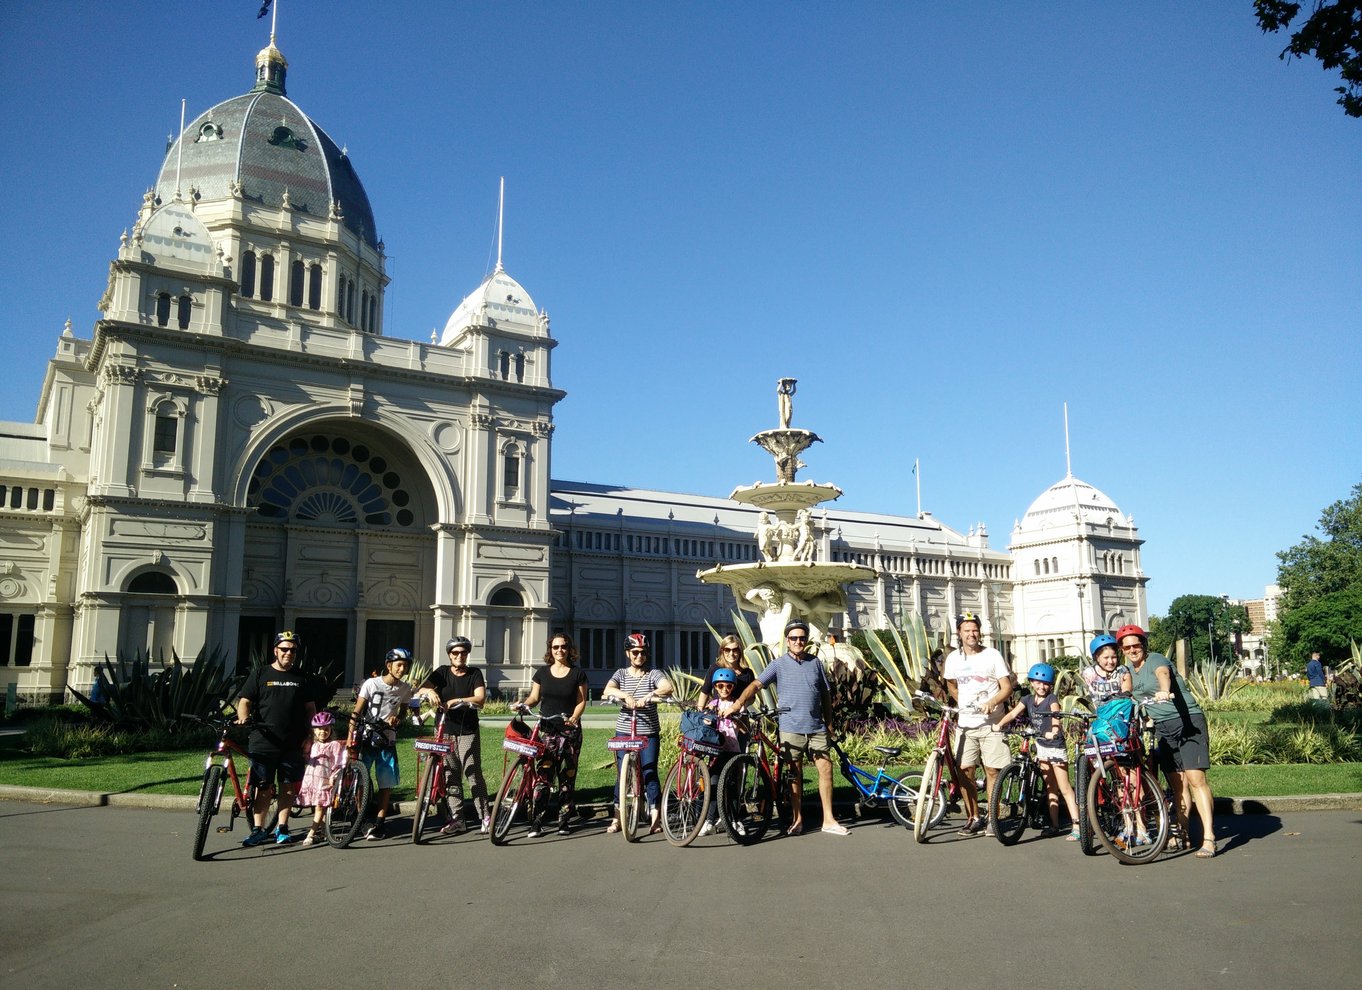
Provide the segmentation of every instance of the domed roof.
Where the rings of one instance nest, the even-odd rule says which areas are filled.
[[[481,284],[462,301],[448,320],[440,339],[441,346],[450,346],[462,331],[471,325],[484,324],[495,326],[505,326],[537,333],[541,328],[539,314],[533,301],[524,288],[499,266]]]
[[[256,58],[263,71],[254,91],[228,100],[199,115],[170,146],[155,187],[162,202],[174,200],[178,185],[187,199],[191,188],[196,189],[201,201],[232,199],[237,182],[243,199],[279,209],[286,198],[291,209],[326,219],[336,201],[345,225],[374,248],[378,242],[375,222],[368,197],[346,153],[283,93],[283,57],[272,44]],[[266,80],[264,71],[275,73]]]
[[[172,201],[156,210],[140,228],[140,253],[146,262],[159,266],[199,272],[214,272],[217,261],[213,242],[207,229],[183,201]]]
[[[1072,522],[1076,512],[1087,522],[1105,523],[1108,518],[1123,518],[1121,511],[1114,501],[1095,487],[1069,475],[1050,487],[1034,500],[1020,523],[1020,529],[1040,529]]]

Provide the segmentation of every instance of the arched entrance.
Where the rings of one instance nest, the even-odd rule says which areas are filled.
[[[268,449],[252,470],[246,501],[256,512],[246,525],[239,640],[242,656],[263,655],[272,632],[285,627],[297,631],[303,643],[305,662],[340,685],[355,683],[380,665],[383,651],[401,645],[428,654],[432,625],[430,609],[435,587],[435,537],[429,527],[439,516],[432,483],[405,442],[373,424],[341,420],[320,422],[291,432]]]

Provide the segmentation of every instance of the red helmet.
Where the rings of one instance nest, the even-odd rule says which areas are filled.
[[[636,631],[626,637],[626,649],[633,649],[648,650],[648,645],[647,640],[645,635]]]
[[[1148,639],[1148,635],[1142,627],[1132,624],[1128,624],[1119,628],[1115,634],[1115,637],[1118,643],[1126,637],[1132,635],[1137,636],[1147,644]]]

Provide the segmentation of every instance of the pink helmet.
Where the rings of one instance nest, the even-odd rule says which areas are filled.
[[[334,718],[331,712],[323,710],[314,715],[311,720],[311,726],[314,728],[331,728],[334,723]]]

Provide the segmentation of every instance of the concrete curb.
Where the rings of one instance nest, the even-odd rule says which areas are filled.
[[[196,796],[150,794],[134,792],[120,793],[105,793],[9,785],[0,785],[0,800],[10,800],[41,804],[57,804],[82,807],[96,807],[101,806],[182,811],[192,811],[196,803]],[[1318,795],[1294,795],[1267,797],[1216,797],[1214,811],[1215,815],[1272,815],[1293,812],[1333,810],[1362,810],[1362,792]],[[609,815],[609,806],[583,805],[578,808],[579,818],[589,819]]]

